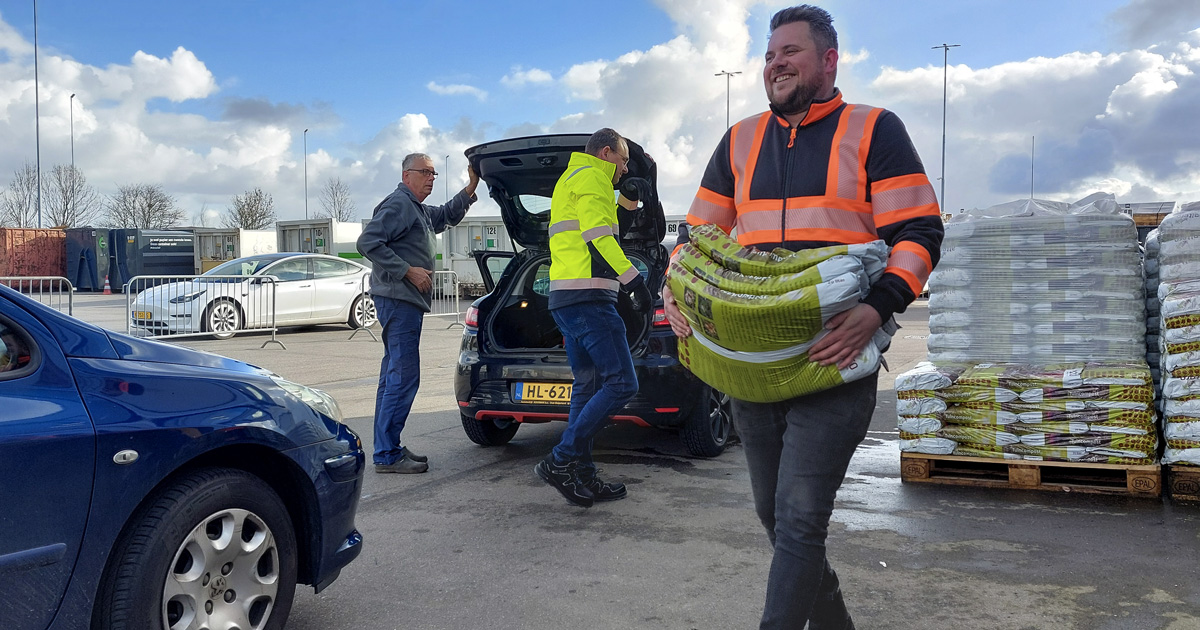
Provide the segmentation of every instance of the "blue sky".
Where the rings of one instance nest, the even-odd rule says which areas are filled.
[[[307,134],[310,209],[321,184],[334,176],[349,184],[361,217],[398,182],[398,160],[412,150],[450,158],[450,189],[465,183],[463,148],[507,136],[613,127],[641,143],[658,159],[668,213],[685,213],[704,166],[725,125],[725,81],[713,72],[740,69],[730,86],[734,120],[765,109],[761,72],[769,15],[784,5],[740,0],[579,3],[547,2],[326,2],[252,3],[228,0],[177,3],[118,0],[96,3],[43,1],[37,4],[42,171],[69,160],[68,96],[74,91],[76,160],[89,182],[105,195],[126,183],[161,183],[198,222],[210,222],[237,195],[258,185],[274,196],[280,219],[303,217],[304,127]],[[849,0],[820,3],[833,12],[841,43],[840,85],[849,101],[888,107],[903,118],[934,182],[941,167],[942,51],[930,48],[944,42],[963,45],[950,51],[946,176],[948,208],[987,206],[1028,195],[1030,136],[1038,136],[1037,196],[1068,201],[1104,189],[1127,201],[1200,200],[1200,132],[1192,114],[1200,87],[1200,3],[1190,0],[1055,0],[870,2]],[[32,2],[0,1],[0,134],[0,187],[24,161],[33,161]],[[473,213],[495,212],[486,200]],[[444,198],[440,181],[430,202]]]

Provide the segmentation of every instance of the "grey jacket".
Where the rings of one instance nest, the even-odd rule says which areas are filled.
[[[357,240],[357,251],[373,264],[370,293],[411,303],[426,312],[430,312],[431,294],[419,292],[413,284],[404,277],[411,266],[434,270],[435,264],[436,234],[461,221],[470,205],[476,200],[476,196],[468,196],[461,191],[442,206],[431,206],[420,203],[412,192],[403,182],[374,209],[372,218]]]

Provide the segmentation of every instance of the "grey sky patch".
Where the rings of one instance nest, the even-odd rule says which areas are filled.
[[[1126,42],[1136,46],[1145,46],[1160,43],[1162,39],[1176,36],[1200,27],[1200,3],[1195,0],[1131,0],[1128,4],[1112,12],[1108,17],[1109,22],[1113,24]]]
[[[1068,190],[1090,177],[1102,176],[1111,172],[1115,164],[1116,150],[1111,132],[1103,129],[1092,128],[1082,130],[1077,142],[1069,143],[1057,138],[1045,138],[1038,142],[1035,155],[1011,153],[999,159],[989,174],[989,186],[993,192],[1005,194],[1029,194],[1032,174],[1035,197],[1038,189],[1055,191]]]
[[[231,99],[226,103],[223,115],[224,120],[282,125],[306,119],[308,115],[308,109],[302,106],[283,103],[275,104],[265,99]]]

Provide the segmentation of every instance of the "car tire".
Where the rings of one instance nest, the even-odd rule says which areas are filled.
[[[198,470],[178,479],[155,497],[131,522],[114,552],[99,588],[92,628],[103,630],[138,630],[146,628],[233,627],[273,630],[283,629],[292,606],[297,576],[297,546],[292,521],[285,505],[269,485],[256,476],[240,470],[215,468]]]
[[[703,403],[698,405],[682,427],[681,437],[689,453],[698,457],[715,457],[721,454],[729,442],[732,431],[731,408],[729,396],[710,387],[705,386],[704,390]]]
[[[353,302],[350,309],[348,324],[352,329],[368,328],[374,325],[378,320],[373,299],[366,295],[360,295]]]
[[[479,420],[464,414],[460,414],[463,427],[465,432],[472,442],[482,446],[500,446],[506,444],[513,438],[520,426],[520,422],[491,419],[485,419]]]
[[[242,316],[240,307],[231,299],[219,299],[210,304],[204,311],[203,320],[203,331],[211,333],[215,339],[230,339],[242,326]]]

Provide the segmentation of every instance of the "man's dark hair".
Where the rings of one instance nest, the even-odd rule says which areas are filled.
[[[774,31],[782,25],[798,22],[808,22],[814,42],[819,48],[818,52],[822,53],[829,49],[838,50],[837,34],[832,24],[833,18],[826,10],[809,4],[804,4],[783,9],[774,14],[770,22],[770,31]]]
[[[597,156],[604,147],[608,147],[613,150],[619,152],[623,139],[617,132],[610,128],[602,128],[594,133],[589,139],[585,147],[585,153],[590,155]]]

